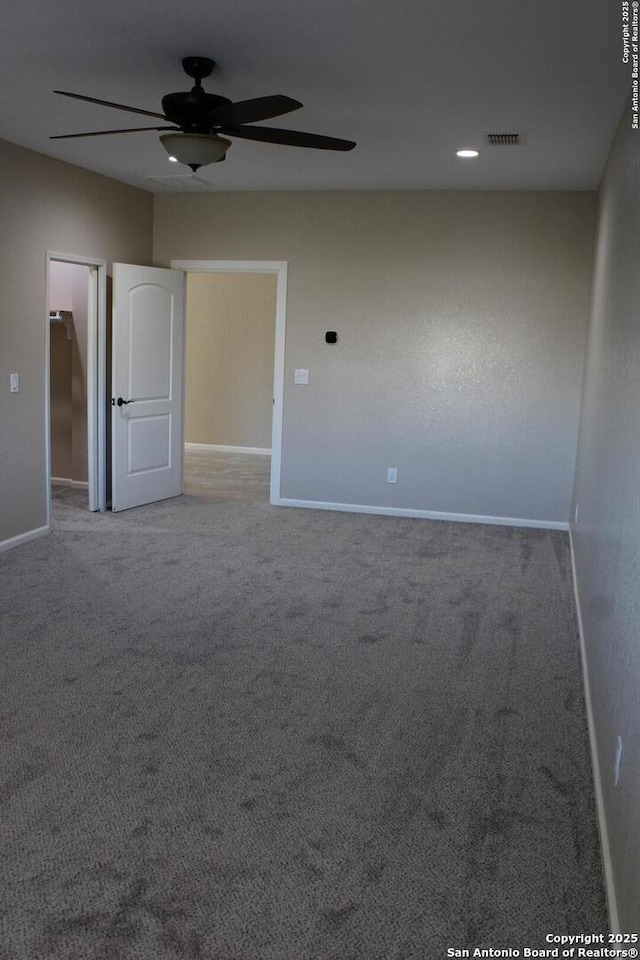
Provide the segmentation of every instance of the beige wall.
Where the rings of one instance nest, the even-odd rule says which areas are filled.
[[[244,273],[222,274],[190,274],[188,278],[187,311],[185,414],[185,438],[187,442],[266,448],[271,447],[276,295],[276,275]]]
[[[45,299],[45,255],[47,249],[62,253],[129,262],[151,263],[153,196],[0,140],[0,207],[2,218],[0,241],[0,542],[43,526],[46,522],[45,330],[47,311]],[[20,393],[9,394],[9,373],[20,373]]]
[[[71,312],[73,308],[73,284],[74,264],[58,261],[51,261],[49,277],[49,309],[54,312],[59,311]]]
[[[49,302],[51,312],[65,311],[66,323],[51,323],[50,328],[51,461],[51,473],[54,478],[63,478],[84,482],[88,480],[87,368],[88,328],[88,300],[89,268],[83,265],[56,261],[50,263]]]
[[[51,371],[50,382],[51,456],[51,473],[54,478],[73,479],[73,446],[72,442],[73,430],[72,379],[73,342],[68,335],[67,326],[63,323],[52,323],[50,329],[50,363]]]
[[[638,440],[640,415],[640,139],[631,126],[632,110],[629,103],[612,148],[601,187],[592,308],[584,387],[574,502],[579,511],[573,534],[576,568],[604,804],[621,932],[640,933],[640,592],[640,444]],[[623,742],[622,764],[618,786],[614,786],[614,761],[618,736]]]
[[[562,522],[569,516],[589,287],[594,209],[592,193],[327,193],[167,195],[155,197],[154,262],[161,266],[175,259],[287,260],[289,264],[282,491],[285,498]],[[46,249],[128,262],[150,263],[152,196],[6,143],[0,143],[3,225],[0,288],[0,541],[36,528],[45,523],[44,282]],[[294,367],[309,367],[312,379],[306,388],[292,384]],[[9,395],[9,372],[21,373],[21,393]],[[332,347],[323,343],[325,329],[337,329],[340,342]],[[398,484],[385,484],[387,466],[398,468]]]
[[[588,193],[345,192],[341,193],[254,193],[157,196],[155,203],[154,261],[161,266],[173,259],[285,260],[289,263],[283,439],[282,494],[285,498],[559,522],[569,519],[589,294],[595,195]],[[293,384],[293,370],[299,367],[311,370],[308,387]],[[332,347],[323,343],[325,330],[337,330],[340,342]],[[386,467],[398,468],[398,484],[386,484]]]

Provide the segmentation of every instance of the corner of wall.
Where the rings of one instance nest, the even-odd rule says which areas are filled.
[[[610,843],[606,817],[601,765],[599,755],[596,728],[592,702],[592,690],[590,681],[583,620],[576,565],[573,532],[573,524],[569,524],[569,531],[573,584],[578,626],[585,701],[590,747],[596,808],[598,823],[606,898],[611,932],[615,934],[620,933],[620,929]]]

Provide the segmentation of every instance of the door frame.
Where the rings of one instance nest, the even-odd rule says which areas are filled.
[[[47,250],[45,260],[45,411],[47,510],[47,528],[51,523],[51,433],[50,378],[51,351],[50,344],[50,271],[52,262],[75,264],[89,267],[88,285],[87,338],[87,434],[89,511],[106,511],[106,334],[107,264],[106,260]]]
[[[277,278],[275,332],[272,426],[270,493],[270,504],[280,504],[284,381],[287,281],[288,261],[196,260],[170,260],[170,267],[189,273],[250,273],[275,274]],[[185,352],[185,373],[186,371],[186,350]]]

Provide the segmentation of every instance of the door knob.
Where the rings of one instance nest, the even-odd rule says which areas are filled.
[[[112,405],[117,404],[120,408],[122,405],[126,405],[134,401],[130,400],[126,400],[121,397],[118,397],[117,400],[112,400]]]

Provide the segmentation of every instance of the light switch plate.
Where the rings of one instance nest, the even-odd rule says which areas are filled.
[[[15,393],[19,392],[19,373],[10,373],[10,392]]]
[[[294,383],[299,384],[309,384],[309,369],[295,369],[294,374]]]

